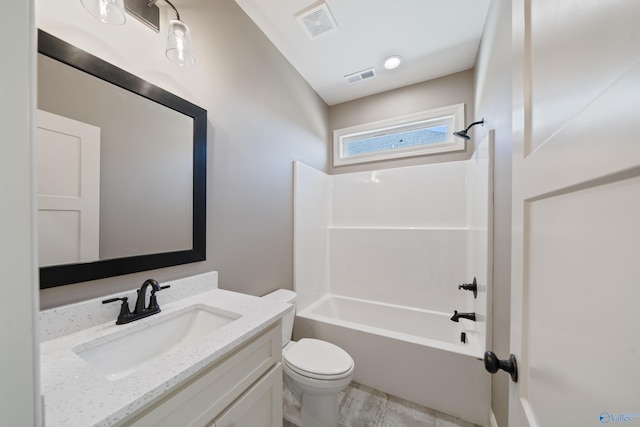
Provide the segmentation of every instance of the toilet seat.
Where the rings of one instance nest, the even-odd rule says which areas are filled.
[[[354,363],[352,358],[346,351],[335,345],[321,340],[305,338],[300,340],[294,345],[285,350],[283,354],[283,361],[288,368],[301,375],[310,378],[321,380],[332,380],[345,378],[353,372]]]

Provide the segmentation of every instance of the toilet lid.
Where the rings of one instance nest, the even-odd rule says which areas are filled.
[[[289,367],[303,375],[314,377],[334,377],[349,372],[353,367],[353,360],[347,352],[335,345],[321,340],[304,338],[299,341],[283,354],[283,358]]]

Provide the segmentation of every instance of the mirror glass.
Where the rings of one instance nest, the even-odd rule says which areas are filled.
[[[50,287],[198,261],[205,260],[205,237],[206,111],[193,104],[39,30],[38,81],[38,214],[41,288]]]

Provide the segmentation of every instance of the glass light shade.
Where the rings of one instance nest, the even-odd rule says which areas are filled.
[[[124,0],[81,0],[83,7],[92,15],[104,23],[112,25],[122,25],[126,22]]]
[[[166,56],[174,63],[181,66],[187,66],[195,64],[195,57],[189,27],[180,20],[171,20],[169,25],[166,52]]]

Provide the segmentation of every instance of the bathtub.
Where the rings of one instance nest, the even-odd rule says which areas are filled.
[[[295,338],[309,336],[329,341],[345,349],[354,359],[356,367],[354,381],[479,425],[487,425],[490,403],[490,376],[483,368],[481,344],[471,322],[463,319],[458,323],[450,321],[451,314],[329,294],[323,297],[297,314],[295,322]],[[466,342],[462,344],[460,336],[463,331],[466,336]]]

